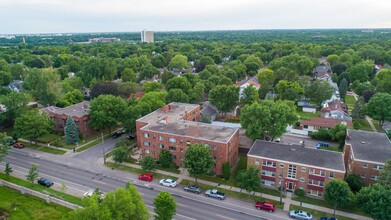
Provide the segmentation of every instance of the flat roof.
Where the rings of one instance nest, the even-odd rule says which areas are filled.
[[[151,113],[137,120],[139,122],[149,123],[140,129],[143,131],[148,131],[168,134],[172,135],[183,136],[210,141],[227,143],[238,130],[238,128],[231,128],[223,126],[218,126],[205,123],[184,120],[180,119],[186,113],[195,109],[200,106],[195,104],[181,103],[174,102],[167,105],[170,106],[169,110],[163,110],[166,106]]]
[[[357,159],[362,160],[384,163],[391,159],[391,145],[390,141],[385,133],[373,132],[357,130],[347,129],[347,136],[345,142],[351,145],[353,150],[354,157]]]
[[[56,114],[65,114],[69,116],[75,116],[80,117],[78,118],[85,116],[83,115],[88,115],[88,111],[90,106],[90,102],[88,101],[83,101],[83,102],[63,108],[61,108],[54,106],[50,106],[43,109],[40,110],[42,110]]]
[[[320,150],[312,148],[306,148],[299,145],[292,145],[288,144],[256,140],[253,144],[249,152],[248,151],[248,156],[256,156],[278,160],[302,164],[315,167],[324,168],[345,172],[345,167],[343,159],[343,155],[341,152],[337,152],[324,150]]]

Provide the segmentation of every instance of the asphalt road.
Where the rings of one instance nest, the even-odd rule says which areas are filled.
[[[32,154],[22,150],[13,149],[5,159],[2,165],[6,162],[10,163],[15,171],[26,173],[33,163],[39,165],[40,176],[52,179],[56,185],[63,182],[70,188],[74,190],[79,191],[80,195],[89,189],[99,188],[105,192],[111,191],[119,187],[124,187],[128,181],[134,184],[142,195],[147,206],[151,211],[153,198],[158,192],[162,190],[170,192],[174,197],[177,203],[177,213],[174,219],[266,219],[289,219],[286,212],[282,211],[272,213],[256,210],[254,204],[248,203],[231,198],[221,201],[212,198],[208,198],[203,195],[197,195],[183,191],[182,186],[178,186],[175,188],[169,188],[158,185],[157,180],[147,184],[137,180],[137,176],[133,174],[121,171],[108,169],[108,168],[89,163],[89,162],[78,157],[56,156],[41,156],[37,157]],[[99,152],[99,148],[92,150],[85,151]],[[110,141],[105,144],[110,144]]]

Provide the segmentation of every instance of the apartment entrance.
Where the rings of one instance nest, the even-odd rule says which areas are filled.
[[[293,192],[294,190],[294,186],[296,185],[292,182],[287,182],[286,189],[288,191],[289,191]]]

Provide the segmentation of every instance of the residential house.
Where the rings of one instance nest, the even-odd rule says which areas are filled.
[[[389,139],[385,133],[371,132],[358,130],[354,130],[348,129],[347,131],[344,150],[343,155],[344,153],[345,166],[348,174],[355,174],[360,176],[364,182],[366,186],[376,183],[378,179],[381,170],[383,170],[386,162],[391,160],[391,144]]]
[[[239,129],[200,123],[200,106],[195,104],[179,103],[173,102],[137,120],[136,121],[137,143],[141,150],[143,156],[149,155],[158,160],[161,149],[166,149],[171,153],[173,161],[179,166],[183,166],[183,161],[186,149],[193,143],[203,144],[211,149],[214,161],[213,171],[218,175],[222,174],[222,166],[224,162],[229,162],[232,168],[235,164],[238,158]]]
[[[326,118],[330,118],[344,120],[350,120],[351,122],[352,118],[349,116],[348,107],[345,103],[344,103],[339,100],[334,100],[330,102],[324,104],[322,109],[321,110],[321,117]]]
[[[302,110],[303,112],[316,113],[316,106],[308,105],[303,105]]]
[[[40,112],[47,112],[53,120],[55,125],[54,130],[58,132],[64,132],[64,130],[68,116],[71,116],[77,126],[79,131],[84,138],[90,136],[96,132],[93,128],[89,126],[88,122],[90,118],[88,113],[90,102],[88,101],[83,101],[83,102],[70,106],[63,108],[58,107],[54,106],[50,106],[40,109]]]
[[[201,119],[204,118],[210,119],[210,121],[214,121],[215,120],[218,113],[218,111],[216,107],[209,103],[209,101],[206,101],[203,105],[200,113],[201,115]]]
[[[333,151],[319,150],[312,148],[306,148],[299,145],[290,145],[288,144],[256,140],[253,144],[247,155],[247,166],[254,166],[260,169],[261,184],[265,186],[277,189],[280,184],[287,191],[293,192],[297,189],[301,189],[305,191],[307,195],[319,197],[322,197],[324,192],[324,186],[330,181],[335,178],[343,180],[346,173],[342,153]]]
[[[308,98],[302,98],[304,97],[300,98],[297,104],[297,106],[302,107],[305,105],[310,105],[310,99]]]
[[[314,117],[309,120],[301,120],[301,129],[307,131],[311,132],[315,132],[320,128],[330,129],[335,127],[338,123],[343,123],[347,125],[347,127],[351,127],[350,128],[353,126],[351,120],[345,120],[329,118]]]
[[[8,86],[9,89],[15,92],[19,92],[18,93],[22,90],[23,90],[23,81],[19,80],[13,80]]]
[[[326,80],[331,77],[331,70],[330,66],[326,65],[322,65],[315,67],[313,71],[314,77],[316,79]]]
[[[244,94],[243,95],[243,90],[250,85],[253,85],[258,91],[260,87],[261,86],[259,82],[257,81],[256,77],[251,77],[253,78],[243,80],[236,82],[236,86],[240,87],[239,94],[239,98],[243,98]]]

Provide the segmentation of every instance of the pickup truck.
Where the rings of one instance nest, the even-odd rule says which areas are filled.
[[[216,198],[220,200],[224,200],[225,198],[225,193],[219,192],[218,190],[214,189],[210,189],[205,191],[205,194],[207,197],[211,197]]]

